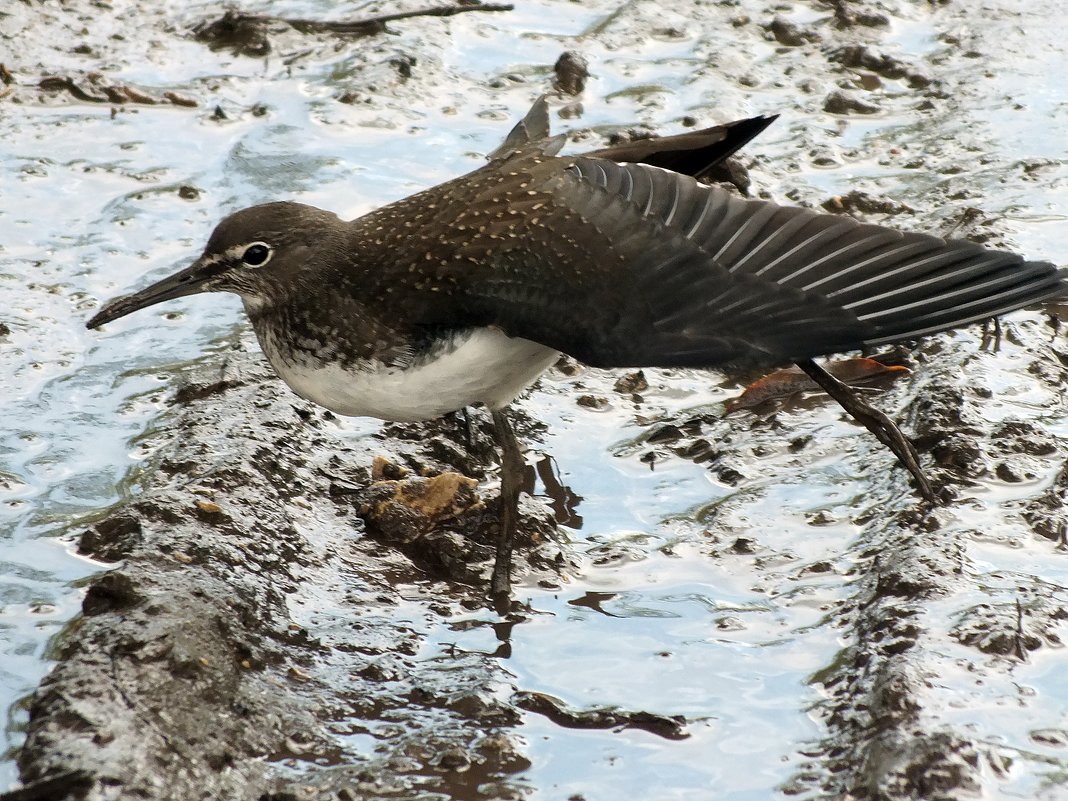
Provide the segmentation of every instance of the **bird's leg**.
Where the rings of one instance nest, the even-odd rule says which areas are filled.
[[[461,431],[464,437],[464,442],[468,451],[472,451],[474,447],[474,435],[471,418],[471,413],[468,407],[463,407],[445,415],[455,423],[457,428]]]
[[[512,551],[518,518],[518,502],[524,467],[520,446],[504,410],[491,410],[497,443],[501,449],[500,526],[495,561],[491,582],[491,597],[496,601],[507,601],[510,594],[510,575]]]
[[[474,444],[474,437],[471,416],[471,412],[467,407],[463,407],[456,413],[462,417],[464,426],[465,442],[468,451],[473,450]]]
[[[796,361],[797,366],[822,388],[827,394],[835,400],[855,419],[861,423],[897,456],[898,460],[912,475],[923,498],[932,503],[938,503],[934,492],[919,463],[919,457],[913,445],[890,418],[861,399],[846,385],[810,359]]]

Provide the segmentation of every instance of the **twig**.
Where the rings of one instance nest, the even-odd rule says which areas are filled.
[[[85,86],[69,76],[46,76],[39,81],[38,88],[48,92],[67,92],[76,99],[84,102],[119,105],[134,103],[142,105],[152,105],[166,102],[183,107],[196,107],[198,101],[172,91],[163,92],[162,99],[157,99],[140,90],[125,84],[108,85],[103,83],[103,77],[98,73],[91,73],[86,77]]]
[[[273,17],[268,19],[284,22],[302,32],[309,33],[326,32],[361,35],[381,31],[387,23],[411,18],[431,16],[438,17],[447,17],[468,12],[488,12],[511,11],[515,7],[511,4],[478,4],[466,6],[445,6],[383,15],[355,21],[322,21],[302,19],[292,19]]]
[[[255,14],[229,10],[216,21],[199,25],[195,30],[197,38],[228,47],[235,39],[241,42],[246,39],[255,40],[256,52],[270,48],[261,41],[263,34],[262,26],[272,23],[282,23],[302,33],[332,33],[342,35],[366,36],[384,32],[386,23],[418,17],[447,17],[469,12],[492,12],[513,10],[513,4],[474,4],[468,5],[444,6],[377,16],[359,20],[339,21],[326,21]]]

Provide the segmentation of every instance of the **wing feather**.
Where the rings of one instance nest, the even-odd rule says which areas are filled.
[[[703,185],[683,175],[640,164],[622,164],[577,157],[567,172],[575,181],[596,188],[585,206],[573,207],[627,253],[626,267],[657,332],[729,343],[738,362],[774,355],[778,360],[797,359],[897,340],[958,326],[1066,293],[1065,272],[1043,262],[1028,262],[1013,254],[988,250],[973,243],[899,231],[815,211],[738,197],[719,187]],[[643,341],[633,347],[643,361],[669,363],[698,356],[674,340],[664,349],[636,330],[628,333]],[[625,194],[612,191],[626,185]]]

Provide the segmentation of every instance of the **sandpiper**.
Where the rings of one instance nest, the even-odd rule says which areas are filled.
[[[276,372],[296,393],[337,413],[401,421],[426,420],[476,403],[489,407],[502,453],[500,533],[491,583],[492,596],[507,599],[522,457],[505,408],[563,353],[594,367],[750,368],[796,362],[895,452],[930,501],[934,496],[912,447],[891,420],[853,395],[811,360],[815,357],[910,339],[979,321],[1067,294],[1066,270],[972,243],[897,231],[839,216],[752,199],[700,180],[775,119],[760,116],[695,132],[613,146],[582,155],[559,156],[565,136],[550,136],[546,101],[540,98],[482,168],[347,222],[328,211],[293,202],[272,202],[238,211],[218,224],[201,256],[184,270],[105,306],[87,324],[90,329],[165,300],[219,290],[239,294],[263,350]]]

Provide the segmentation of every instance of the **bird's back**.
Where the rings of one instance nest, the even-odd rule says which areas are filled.
[[[859,223],[850,218],[741,198],[721,187],[704,185],[686,175],[639,163],[619,163],[595,156],[561,157],[548,154],[543,141],[524,144],[475,172],[390,205],[354,223],[355,242],[371,242],[377,255],[364,283],[372,307],[388,310],[417,326],[494,326],[511,335],[536,341],[597,366],[705,366],[777,363],[935,333],[1065,294],[1065,274],[1051,265],[972,244]]]

